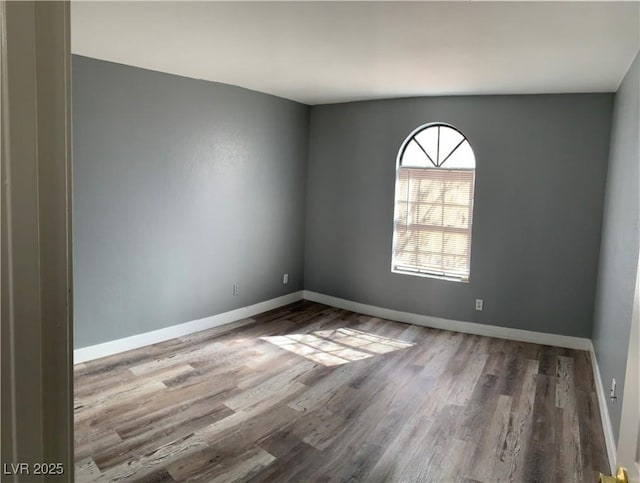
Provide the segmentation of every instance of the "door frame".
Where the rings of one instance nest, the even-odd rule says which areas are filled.
[[[640,255],[637,274],[629,340],[624,390],[622,404],[622,411],[616,458],[618,466],[624,466],[627,470],[630,482],[640,483]]]
[[[1,371],[2,463],[62,463],[64,473],[55,477],[21,476],[3,467],[2,481],[44,481],[73,481],[73,362],[71,207],[71,93],[70,2],[0,1],[0,8],[0,116],[0,215],[1,221],[0,248],[2,263],[0,288],[1,304]]]

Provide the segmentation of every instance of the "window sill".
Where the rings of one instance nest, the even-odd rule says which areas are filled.
[[[421,272],[415,272],[402,270],[398,270],[393,268],[392,267],[391,272],[395,274],[411,276],[441,280],[453,282],[464,283],[469,283],[469,279],[464,279],[457,277],[442,275],[433,274]]]

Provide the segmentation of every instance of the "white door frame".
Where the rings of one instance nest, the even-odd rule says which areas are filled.
[[[622,411],[617,450],[617,465],[627,468],[629,481],[635,483],[640,483],[640,256],[639,258],[631,323],[624,390],[622,404]]]
[[[71,172],[70,19],[68,2],[2,2],[0,6],[1,37],[0,126],[1,181],[0,185],[1,251],[1,371],[2,463],[62,463],[65,473],[57,477],[6,475],[6,468],[2,465],[3,481],[73,481],[73,397],[71,269]]]

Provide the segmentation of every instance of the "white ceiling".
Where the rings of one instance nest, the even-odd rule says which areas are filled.
[[[246,2],[89,2],[72,2],[72,52],[87,56],[190,77],[232,84],[310,104],[330,103],[354,100],[429,95],[588,92],[615,92],[640,46],[640,2]]]

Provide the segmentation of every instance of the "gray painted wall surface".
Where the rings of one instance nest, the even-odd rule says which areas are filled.
[[[73,56],[74,181],[74,252],[75,348],[83,347],[216,314],[302,289],[303,266],[306,166],[309,107],[293,102],[231,86],[179,77],[82,57]],[[232,298],[232,283],[239,282],[241,295]],[[289,285],[282,285],[282,273],[289,273]]]
[[[305,257],[305,289],[378,306],[451,319],[582,337],[591,337],[613,94],[584,95],[490,96],[401,99],[316,106],[311,109]],[[477,166],[470,284],[390,273],[396,152],[407,135],[419,125],[436,121],[451,123],[464,132],[475,150]],[[474,311],[474,299],[485,299],[484,312]]]
[[[640,149],[639,145],[640,125],[640,54],[638,54],[615,96],[609,164],[606,186],[599,271],[593,334],[593,342],[605,390],[609,388],[613,377],[617,380],[619,400],[615,403],[607,400],[608,407],[615,436],[618,437],[622,406],[620,397],[623,393],[627,354],[638,260],[640,231],[640,169]]]

